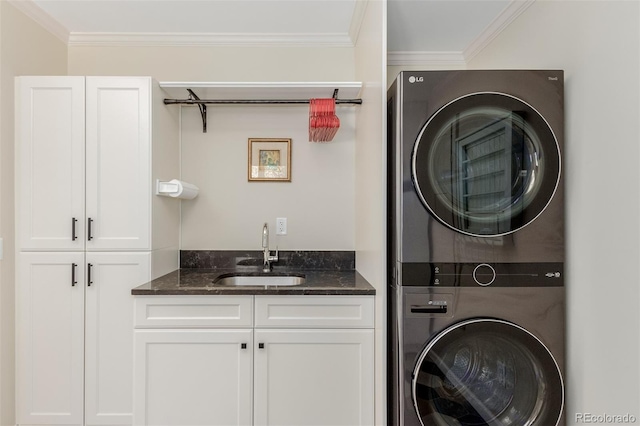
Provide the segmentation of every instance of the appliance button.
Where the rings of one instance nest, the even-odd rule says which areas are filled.
[[[496,277],[496,273],[493,267],[488,264],[484,263],[476,266],[473,272],[473,278],[476,283],[482,286],[489,286],[494,282]]]

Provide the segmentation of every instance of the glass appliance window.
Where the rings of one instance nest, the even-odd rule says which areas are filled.
[[[556,426],[562,411],[564,394],[562,380],[558,366],[546,347],[536,338],[524,329],[504,321],[488,319],[464,321],[444,331],[428,344],[420,356],[413,375],[412,390],[415,409],[423,425],[471,426],[492,425],[533,426]]]
[[[551,200],[559,179],[560,167],[559,151],[555,137],[545,120],[531,107],[518,99],[502,94],[482,93],[465,96],[443,107],[430,118],[420,134],[414,148],[412,166],[412,176],[421,201],[444,224],[464,233],[479,236],[504,235],[519,229],[537,217]]]

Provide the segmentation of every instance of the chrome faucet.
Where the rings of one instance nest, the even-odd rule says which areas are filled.
[[[276,248],[275,256],[272,256],[269,247],[269,235],[268,224],[264,223],[262,234],[263,261],[263,272],[271,272],[271,262],[278,262],[278,250],[277,246]]]

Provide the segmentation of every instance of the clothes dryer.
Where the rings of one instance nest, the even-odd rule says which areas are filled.
[[[388,92],[389,165],[389,215],[393,255],[402,263],[449,262],[564,262],[564,206],[562,169],[563,133],[563,72],[555,70],[543,71],[510,70],[446,71],[401,72]]]
[[[461,268],[458,275],[443,277],[443,287],[392,286],[389,294],[393,316],[389,357],[394,365],[389,378],[389,426],[556,426],[565,424],[564,395],[564,291],[561,280],[547,281],[542,279],[544,268],[531,265],[512,265],[511,274],[498,274],[489,286],[479,286],[473,276],[473,267]]]

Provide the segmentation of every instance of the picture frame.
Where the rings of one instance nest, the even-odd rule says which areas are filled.
[[[248,138],[248,181],[253,182],[291,182],[291,138]]]

